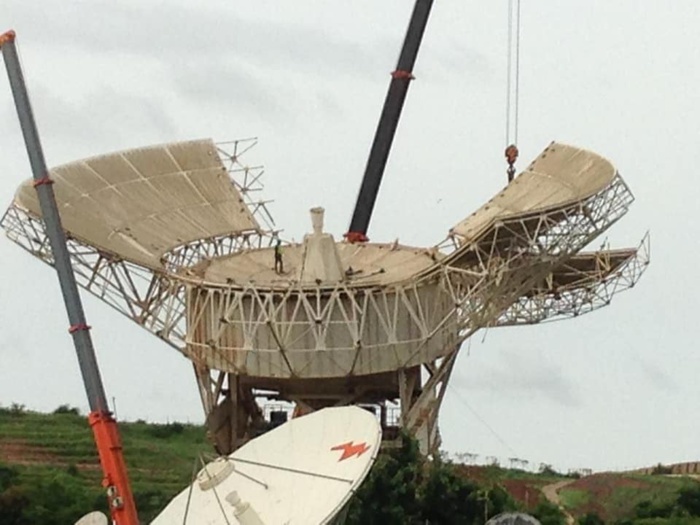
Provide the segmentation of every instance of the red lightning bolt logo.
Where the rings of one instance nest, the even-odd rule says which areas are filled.
[[[356,444],[352,441],[346,443],[335,446],[330,449],[332,451],[338,451],[342,450],[344,452],[339,459],[339,462],[354,456],[358,457],[365,453],[371,447],[365,442]]]

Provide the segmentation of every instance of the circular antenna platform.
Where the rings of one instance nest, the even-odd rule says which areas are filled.
[[[371,412],[357,407],[340,407],[323,409],[292,420],[249,442],[229,456],[210,463],[199,473],[198,480],[207,475],[203,472],[221,473],[226,472],[221,465],[231,464],[235,467],[224,476],[217,476],[218,482],[207,490],[197,481],[177,495],[151,524],[156,525],[182,524],[186,515],[186,523],[231,524],[263,523],[267,525],[282,523],[296,523],[310,525],[329,523],[346,505],[369,471],[377,455],[381,440],[381,428],[377,419]]]

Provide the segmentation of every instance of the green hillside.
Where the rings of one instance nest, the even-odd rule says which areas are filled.
[[[563,512],[577,522],[592,525],[603,523],[623,525],[682,524],[700,524],[700,484],[697,479],[683,476],[649,475],[629,473],[598,473],[583,477],[559,475],[553,472],[538,474],[494,467],[460,467],[467,477],[487,483],[503,486],[516,501],[521,509],[533,512],[541,502],[554,500]],[[552,497],[546,498],[548,491]]]
[[[574,521],[587,525],[606,523],[621,525],[700,525],[700,485],[696,480],[678,476],[621,474],[596,474],[577,479],[552,472],[534,473],[511,469],[457,465],[439,460],[429,462],[421,457],[414,442],[406,439],[403,448],[381,455],[370,476],[358,492],[349,512],[347,525],[420,525],[483,524],[485,518],[507,510],[523,510],[536,515],[544,525],[563,525]],[[100,485],[101,473],[93,438],[85,417],[64,405],[52,414],[34,413],[14,404],[11,408],[0,408],[0,524],[5,525],[69,525],[90,510],[106,510],[106,501]],[[126,459],[140,516],[145,524],[164,507],[171,498],[189,484],[200,457],[210,455],[212,451],[201,426],[176,423],[164,424],[120,423]]]
[[[0,510],[9,498],[2,490],[11,486],[15,488],[10,494],[18,508],[22,507],[22,499],[28,500],[30,509],[23,511],[30,523],[46,523],[44,514],[55,513],[49,501],[45,509],[37,508],[36,502],[41,501],[46,493],[52,493],[55,500],[65,500],[68,504],[61,517],[55,517],[55,523],[72,523],[71,519],[94,509],[105,510],[106,506],[104,494],[100,485],[102,475],[93,438],[85,417],[63,406],[54,414],[38,414],[15,406],[9,409],[0,409]],[[178,423],[162,424],[149,424],[144,422],[120,423],[120,430],[131,481],[141,516],[148,521],[178,492],[189,484],[196,461],[202,453],[211,454],[211,446],[206,441],[203,427]],[[0,513],[0,523],[8,523]]]

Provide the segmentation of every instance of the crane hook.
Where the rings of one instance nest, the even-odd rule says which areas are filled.
[[[509,184],[514,179],[515,171],[516,171],[514,165],[518,157],[519,152],[517,146],[514,144],[510,144],[505,150],[505,156],[509,166],[507,170],[508,180]]]

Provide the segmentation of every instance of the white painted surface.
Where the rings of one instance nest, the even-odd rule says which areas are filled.
[[[293,420],[251,441],[228,457],[235,467],[234,471],[209,490],[202,490],[198,482],[182,491],[151,524],[156,525],[182,525],[186,514],[186,524],[211,525],[241,524],[235,517],[236,509],[229,501],[238,501],[231,494],[235,491],[242,502],[248,504],[264,525],[326,525],[344,507],[370,470],[378,451],[381,438],[381,429],[374,415],[358,407],[341,407],[324,409]],[[198,477],[206,476],[206,466]]]

